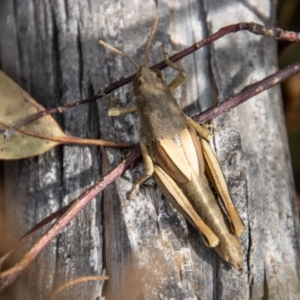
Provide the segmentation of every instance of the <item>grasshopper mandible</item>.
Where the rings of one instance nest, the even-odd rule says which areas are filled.
[[[158,16],[154,22],[152,29],[147,41],[144,57],[144,64],[140,65],[124,52],[100,41],[100,44],[117,54],[123,56],[133,64],[137,71],[136,77],[133,81],[133,91],[137,107],[115,107],[116,101],[108,111],[109,116],[116,116],[131,113],[137,111],[140,117],[140,133],[141,139],[140,144],[145,165],[145,172],[136,182],[129,197],[133,198],[138,190],[140,185],[153,174],[164,195],[201,234],[206,245],[214,248],[221,257],[238,270],[243,270],[243,256],[241,244],[237,236],[245,232],[245,227],[232,201],[219,163],[208,142],[212,137],[211,132],[204,126],[200,125],[184,114],[171,92],[180,85],[186,76],[185,72],[170,60],[165,46],[163,46],[165,63],[179,73],[168,86],[164,81],[160,70],[150,70],[148,63],[148,55],[150,46],[158,25]],[[220,197],[227,215],[222,211],[209,185],[212,185]]]

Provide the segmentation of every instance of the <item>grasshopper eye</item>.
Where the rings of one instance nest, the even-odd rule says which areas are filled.
[[[133,82],[133,84],[135,88],[139,88],[143,81],[141,77],[137,77]]]
[[[140,77],[138,78],[137,79],[137,83],[138,85],[142,84],[144,80]]]
[[[161,79],[162,79],[162,74],[160,70],[153,70],[154,73],[156,73],[157,77]]]

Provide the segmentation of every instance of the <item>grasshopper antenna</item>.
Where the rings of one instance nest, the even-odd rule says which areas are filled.
[[[135,66],[136,70],[140,69],[139,68],[139,64],[136,63],[134,59],[129,56],[129,55],[122,51],[108,44],[102,40],[101,41],[100,39],[99,44],[105,47],[116,54],[117,54],[127,59]]]
[[[121,56],[129,60],[134,66],[137,70],[138,70],[140,66],[139,65],[134,59],[127,54],[121,50],[114,47],[108,44],[102,40],[101,41],[100,39],[99,44],[105,47],[116,54]],[[148,56],[150,48],[151,43],[153,39],[153,37],[157,29],[159,18],[160,17],[156,16],[152,27],[151,32],[147,40],[145,52],[144,61],[144,66],[148,67]]]
[[[156,31],[158,26],[159,18],[157,15],[154,20],[153,26],[152,27],[151,32],[147,40],[145,52],[144,61],[144,65],[145,67],[149,67],[148,64],[148,57],[151,43],[153,39],[153,37]]]

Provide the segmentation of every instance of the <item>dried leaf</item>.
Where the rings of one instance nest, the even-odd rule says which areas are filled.
[[[40,137],[54,136],[63,137],[65,135],[53,118],[48,115],[26,125],[12,136],[8,141],[4,142],[4,136],[0,141],[0,159],[19,159],[37,155],[45,152],[57,145],[61,143],[60,142],[48,140]],[[44,109],[45,108],[40,105],[4,73],[0,70],[0,101],[1,105],[0,110],[0,130],[7,129],[23,119]],[[35,135],[41,136],[37,138]]]
[[[99,140],[92,140],[69,136],[65,134],[53,118],[49,114],[25,125],[12,135],[9,140],[5,141],[0,135],[0,159],[5,160],[28,158],[29,157],[41,154],[60,144],[70,143],[75,144],[102,145],[114,147],[128,147],[128,144]],[[0,69],[0,130],[3,131],[34,114],[46,109],[39,104],[4,73]]]

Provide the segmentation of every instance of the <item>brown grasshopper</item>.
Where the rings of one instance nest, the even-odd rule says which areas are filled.
[[[140,184],[154,174],[157,183],[166,197],[191,224],[201,232],[206,245],[214,248],[220,256],[238,270],[243,270],[243,255],[241,245],[237,236],[245,232],[245,227],[232,201],[219,163],[208,142],[212,136],[211,132],[205,127],[199,124],[184,114],[171,92],[182,83],[186,76],[185,72],[170,60],[165,46],[163,46],[165,63],[179,73],[169,85],[165,83],[159,70],[150,70],[148,63],[148,56],[150,45],[158,25],[158,18],[156,18],[147,41],[144,57],[144,65],[140,66],[127,54],[101,41],[99,43],[114,52],[126,58],[135,66],[137,73],[133,83],[133,88],[136,103],[136,107],[111,107],[107,113],[111,116],[116,116],[131,113],[135,111],[139,113],[141,126],[140,130],[141,140],[140,144],[145,165],[145,172],[136,182],[130,194],[130,198],[134,197],[139,188]],[[220,207],[209,185],[212,185],[222,200],[227,216]]]

